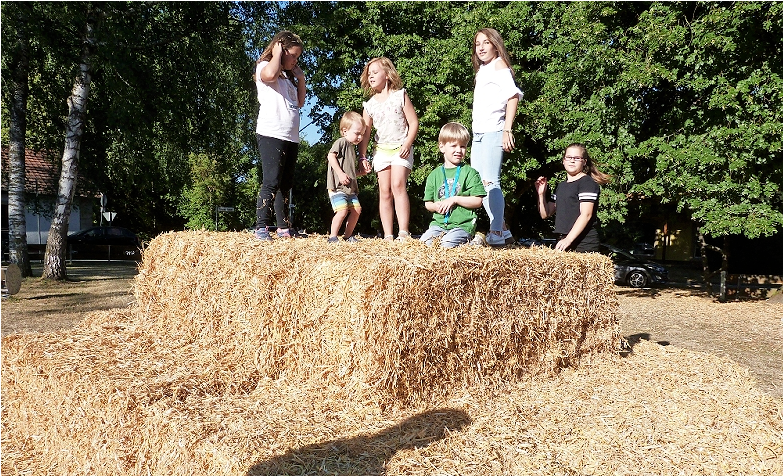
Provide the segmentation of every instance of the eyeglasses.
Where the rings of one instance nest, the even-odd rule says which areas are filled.
[[[563,162],[578,162],[584,160],[583,157],[570,156],[566,156],[563,158]]]

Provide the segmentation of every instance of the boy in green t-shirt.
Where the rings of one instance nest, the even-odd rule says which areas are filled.
[[[439,149],[444,155],[444,164],[430,173],[426,181],[424,199],[427,210],[433,212],[433,219],[427,231],[419,239],[429,245],[438,239],[441,247],[451,248],[468,243],[472,240],[475,232],[477,216],[476,209],[482,207],[482,198],[487,194],[478,171],[463,163],[467,146],[471,138],[469,131],[460,123],[450,122],[443,126],[439,134]]]

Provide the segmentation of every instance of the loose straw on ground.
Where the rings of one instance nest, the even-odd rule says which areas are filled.
[[[744,474],[782,474],[782,403],[758,390],[746,369],[718,357],[640,341],[627,359],[617,355],[617,303],[608,283],[613,267],[601,256],[570,257],[547,250],[441,250],[376,241],[326,248],[320,242],[258,243],[244,234],[190,233],[165,234],[152,242],[135,285],[137,308],[96,313],[68,332],[8,336],[2,339],[2,474],[115,475],[236,475],[309,474],[404,475],[593,474],[599,475]],[[466,292],[448,296],[444,290],[457,288]]]

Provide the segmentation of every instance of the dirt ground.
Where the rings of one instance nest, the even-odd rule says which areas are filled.
[[[659,343],[718,355],[735,361],[746,367],[758,381],[761,389],[777,398],[782,398],[782,311],[781,290],[768,299],[730,300],[723,304],[698,288],[691,278],[671,272],[674,281],[672,286],[639,290],[625,287],[615,287],[619,298],[622,335],[633,345],[643,339]],[[68,267],[68,281],[57,283],[47,282],[36,277],[24,279],[20,293],[2,299],[1,320],[2,335],[31,332],[49,332],[71,328],[90,311],[127,307],[135,301],[130,288],[138,266],[133,262],[78,262]],[[34,276],[41,276],[40,265],[33,265]]]

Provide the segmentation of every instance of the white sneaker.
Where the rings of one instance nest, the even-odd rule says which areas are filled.
[[[485,236],[486,245],[493,246],[505,246],[506,242],[505,238],[501,235],[490,232]]]

